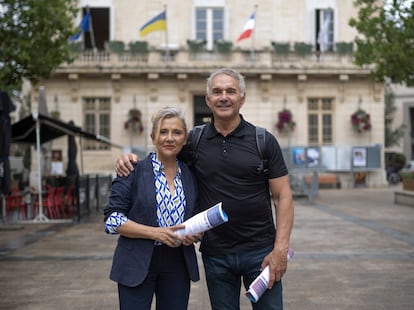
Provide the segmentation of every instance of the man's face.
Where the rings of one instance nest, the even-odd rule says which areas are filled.
[[[227,118],[231,118],[239,115],[240,108],[241,108],[245,101],[245,95],[242,97],[240,90],[238,81],[234,78],[228,75],[224,74],[220,74],[215,77],[212,81],[210,91],[206,96],[206,100],[207,104],[212,111],[215,118],[220,119]]]

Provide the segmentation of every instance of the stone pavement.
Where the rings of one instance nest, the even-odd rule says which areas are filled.
[[[291,241],[296,256],[289,262],[288,271],[284,278],[284,291],[285,309],[290,310],[304,309],[309,310],[355,309],[359,310],[384,309],[414,309],[414,207],[395,205],[393,194],[395,187],[368,189],[323,189],[312,203],[304,199],[295,199],[295,223]],[[118,309],[116,284],[107,278],[117,237],[106,235],[103,231],[102,215],[94,212],[87,222],[70,224],[57,223],[6,225],[0,226],[0,309],[29,310],[68,309]],[[192,285],[189,310],[210,309],[202,268],[200,260],[202,280]],[[241,309],[252,309],[244,294],[241,298]]]

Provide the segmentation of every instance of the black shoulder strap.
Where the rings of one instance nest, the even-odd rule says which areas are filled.
[[[197,148],[202,134],[205,128],[206,124],[201,124],[203,125],[198,125],[194,127],[192,134],[191,139],[192,150],[196,153]]]
[[[265,135],[266,129],[261,127],[256,126],[256,142],[259,155],[262,160],[264,159],[265,141]]]
[[[266,129],[261,127],[256,126],[256,142],[257,148],[260,158],[260,163],[257,169],[258,173],[264,173],[266,176],[268,173],[268,161],[265,157],[265,149],[266,143],[265,145],[266,139]]]

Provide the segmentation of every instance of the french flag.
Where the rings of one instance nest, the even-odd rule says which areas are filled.
[[[254,30],[255,24],[255,12],[254,12],[246,23],[240,36],[238,37],[237,42],[241,41],[241,40],[249,38],[252,34]]]

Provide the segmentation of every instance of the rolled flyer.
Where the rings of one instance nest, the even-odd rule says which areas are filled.
[[[247,298],[252,302],[255,304],[264,293],[268,287],[269,279],[270,275],[268,266],[265,267],[265,268],[260,274],[251,284],[249,287],[249,289],[246,293]],[[288,261],[293,257],[294,253],[293,249],[289,248],[288,250],[287,259]]]
[[[220,202],[208,209],[195,215],[189,219],[184,222],[185,227],[174,232],[181,236],[189,235],[193,235],[198,233],[202,233],[213,228],[222,224],[228,221],[228,217],[226,213],[222,210],[222,202]]]

